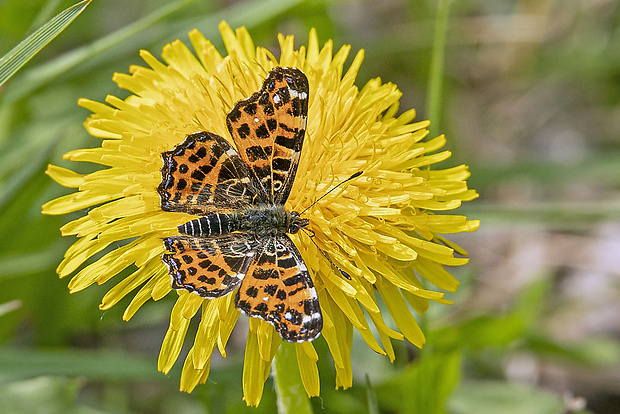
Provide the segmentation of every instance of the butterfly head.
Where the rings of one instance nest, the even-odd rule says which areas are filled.
[[[295,211],[290,212],[288,227],[287,233],[293,234],[297,233],[300,229],[309,225],[309,220],[305,218],[301,218],[299,213]]]

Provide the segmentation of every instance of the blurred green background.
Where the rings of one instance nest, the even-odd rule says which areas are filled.
[[[353,360],[354,388],[334,391],[334,371],[323,339],[315,341],[320,356],[321,398],[312,399],[315,412],[346,413],[620,413],[620,272],[617,264],[620,253],[620,8],[616,0],[452,0],[446,34],[444,82],[439,114],[430,120],[446,135],[453,155],[441,168],[467,163],[473,173],[469,182],[482,196],[456,212],[483,221],[479,232],[450,237],[471,253],[470,265],[453,270],[463,285],[457,293],[448,295],[455,306],[433,306],[422,321],[429,340],[422,353],[407,343],[396,343],[397,359],[393,364],[368,349],[359,336],[354,337]],[[75,104],[80,97],[103,101],[107,94],[126,97],[111,81],[112,72],[127,72],[130,64],[142,64],[137,51],[146,48],[158,56],[163,45],[197,28],[223,52],[217,26],[220,20],[248,27],[256,43],[277,52],[276,33],[295,34],[297,46],[306,42],[308,30],[316,26],[321,43],[332,37],[337,48],[346,43],[367,52],[357,86],[377,76],[397,84],[403,92],[401,111],[415,106],[421,119],[428,117],[428,91],[438,2],[434,0],[330,1],[95,0],[71,25],[0,89],[0,413],[272,413],[276,403],[271,379],[258,409],[248,409],[242,400],[241,375],[245,332],[243,325],[233,332],[226,361],[215,355],[209,381],[189,395],[178,392],[179,366],[168,377],[156,371],[157,353],[166,330],[173,297],[144,305],[130,323],[121,322],[123,303],[104,313],[97,309],[106,285],[69,296],[65,280],[58,280],[54,270],[73,239],[61,239],[58,228],[73,217],[44,217],[39,212],[42,203],[68,192],[42,174],[49,162],[87,172],[92,166],[67,163],[60,158],[68,150],[99,145],[81,126],[88,112]],[[0,57],[27,36],[75,0],[1,0],[0,5]]]

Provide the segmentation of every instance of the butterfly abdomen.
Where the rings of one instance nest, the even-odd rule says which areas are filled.
[[[207,237],[228,234],[241,229],[239,217],[236,213],[214,213],[190,221],[177,227],[180,233],[196,237]]]
[[[286,211],[283,206],[279,205],[272,206],[268,205],[260,205],[247,208],[238,212],[226,213],[213,213],[190,221],[178,226],[179,233],[196,237],[209,237],[223,235],[238,231],[249,233],[256,236],[281,235],[287,233],[294,233],[309,224],[307,219],[300,219],[298,213]]]

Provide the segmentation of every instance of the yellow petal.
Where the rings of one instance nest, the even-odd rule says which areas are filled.
[[[309,397],[319,396],[320,392],[320,385],[319,374],[317,366],[318,356],[313,346],[310,342],[304,342],[295,344],[299,370],[303,385]]]
[[[259,324],[259,320],[255,318],[250,318],[250,329],[247,335],[243,369],[243,388],[244,400],[248,406],[257,406],[260,402],[263,393],[264,383],[270,373],[271,360],[265,362],[260,353],[259,346],[259,342],[257,334]]]
[[[197,370],[194,366],[194,347],[188,352],[181,375],[180,390],[184,392],[191,393],[197,385],[206,383],[210,370],[210,360],[201,368]]]
[[[423,333],[414,317],[408,312],[402,311],[408,308],[405,301],[398,289],[391,284],[383,281],[379,278],[376,285],[386,306],[398,328],[410,342],[420,349],[426,341]]]
[[[179,326],[173,327],[171,324],[163,340],[158,360],[158,370],[166,374],[168,373],[176,361],[181,351],[187,330],[189,326],[190,320],[182,319],[176,324]]]

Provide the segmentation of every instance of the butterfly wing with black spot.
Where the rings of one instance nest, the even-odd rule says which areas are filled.
[[[227,235],[209,238],[201,238],[189,236],[176,236],[164,238],[164,246],[169,253],[163,254],[162,259],[167,267],[172,278],[172,288],[177,289],[184,289],[206,298],[214,298],[223,296],[233,291],[241,282],[255,254],[256,243],[252,237],[242,233],[236,233]]]
[[[237,307],[249,316],[258,317],[272,324],[284,340],[291,342],[311,341],[319,335],[322,328],[322,317],[317,294],[307,269],[299,252],[289,237],[285,235],[263,238],[262,245],[257,248],[257,253],[246,274],[237,293],[236,300]]]
[[[240,208],[256,202],[258,182],[251,176],[236,150],[222,138],[215,134],[208,132],[199,132],[188,135],[186,139],[172,150],[163,153],[162,180],[158,188],[161,201],[161,206],[164,211],[183,212],[202,215],[216,211],[221,212]]]
[[[306,128],[308,108],[308,81],[304,73],[296,68],[276,67],[269,73],[260,90],[248,98],[237,103],[227,117],[227,125],[241,157],[262,185],[261,191],[270,204],[285,204],[293,184],[299,160]]]

